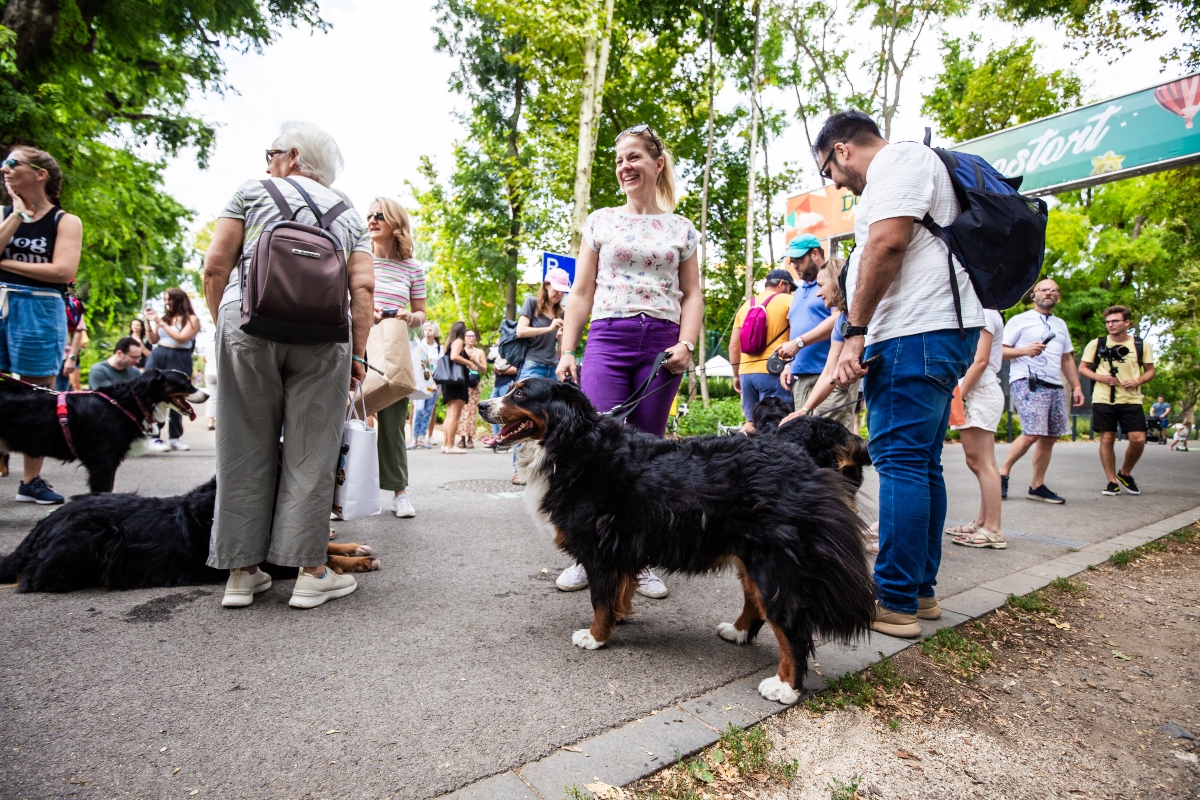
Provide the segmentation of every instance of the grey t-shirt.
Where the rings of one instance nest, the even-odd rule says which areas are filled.
[[[525,361],[546,365],[557,366],[559,360],[556,354],[557,348],[557,337],[553,334],[546,334],[526,339],[527,347]],[[535,316],[537,301],[535,296],[528,296],[524,302],[518,315],[529,318],[531,327],[538,328],[545,328],[551,326],[552,318],[544,314]]]
[[[106,360],[96,364],[90,369],[88,377],[88,385],[90,390],[97,390],[101,388],[130,382],[141,375],[141,370],[132,366],[122,370],[115,369]]]

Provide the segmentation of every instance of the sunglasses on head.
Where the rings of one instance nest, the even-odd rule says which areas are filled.
[[[9,158],[4,160],[1,165],[10,169],[14,169],[19,166],[27,166],[35,170],[41,171],[43,168],[33,163],[20,161],[14,158]]]
[[[268,166],[276,155],[289,153],[291,150],[281,149],[268,149],[265,153],[266,161]]]
[[[642,123],[628,128],[623,131],[617,136],[615,141],[619,142],[624,136],[633,134],[634,135],[645,133],[649,133],[651,139],[657,147],[662,148],[661,140],[657,136],[648,124]]]
[[[383,212],[375,212],[373,213],[368,213],[366,217],[368,222],[373,221],[382,222],[385,220],[385,216]]]

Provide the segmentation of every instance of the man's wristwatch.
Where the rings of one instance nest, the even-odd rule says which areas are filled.
[[[800,348],[802,348],[806,345],[801,335],[793,339],[793,344],[795,344]]]
[[[860,326],[848,325],[844,330],[843,337],[847,339],[859,336],[866,336],[868,332],[868,326]]]
[[[695,349],[695,345],[691,342],[686,340],[680,340],[678,343],[685,346],[689,353],[694,353]]]

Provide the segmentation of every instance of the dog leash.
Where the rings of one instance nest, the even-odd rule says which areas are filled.
[[[665,351],[658,354],[652,366],[650,374],[642,385],[635,390],[629,399],[613,408],[613,409],[606,413],[619,422],[624,421],[645,398],[671,384],[665,383],[654,390],[649,390],[663,364],[671,355]]]

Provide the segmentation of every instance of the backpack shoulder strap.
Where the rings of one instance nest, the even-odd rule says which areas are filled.
[[[319,226],[323,229],[327,227],[324,223],[324,215],[322,215],[317,205],[305,189],[296,181],[289,177],[284,179],[299,192],[313,215]],[[340,206],[344,207],[338,212],[339,216],[345,209],[345,204],[342,202],[330,209],[330,213]],[[336,215],[328,221],[332,222]]]
[[[1100,360],[1099,353],[1104,346],[1106,341],[1107,336],[1100,336],[1095,341],[1095,350],[1093,360],[1089,362],[1087,362],[1093,370],[1098,366]]]
[[[332,207],[323,215],[319,218],[319,224],[322,229],[328,229],[336,219],[348,210],[348,206],[345,201],[341,201]]]
[[[286,199],[271,179],[264,179],[260,181],[264,188],[275,203],[285,219],[290,220],[293,218],[293,213]]]
[[[1144,345],[1143,341],[1140,337],[1134,336],[1134,343],[1138,367],[1144,370],[1144,365],[1143,361],[1144,355]]]

